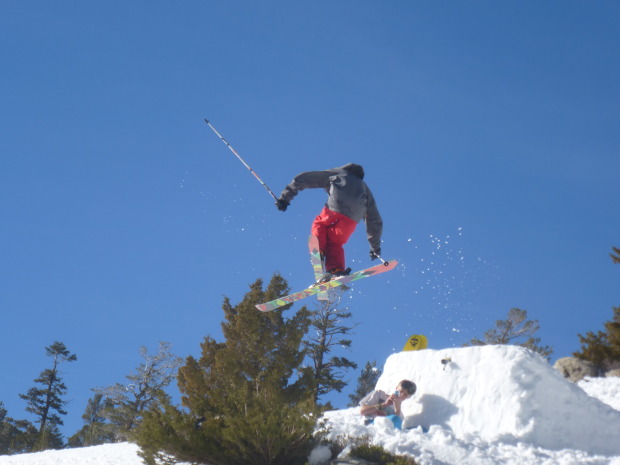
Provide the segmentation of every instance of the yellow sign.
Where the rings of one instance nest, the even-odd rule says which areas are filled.
[[[413,351],[425,349],[427,348],[428,344],[427,338],[423,335],[412,335],[407,341],[403,348],[403,351]]]

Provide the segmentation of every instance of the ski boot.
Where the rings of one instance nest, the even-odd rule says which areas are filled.
[[[317,282],[317,284],[322,284],[327,282],[335,278],[348,275],[352,272],[350,267],[344,270],[340,269],[334,269],[327,272],[321,276]]]

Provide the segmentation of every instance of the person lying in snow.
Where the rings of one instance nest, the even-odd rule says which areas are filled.
[[[416,385],[412,381],[406,380],[402,380],[396,388],[394,393],[390,395],[381,390],[372,391],[359,402],[360,407],[360,413],[366,417],[365,424],[371,424],[376,416],[384,416],[389,418],[397,429],[402,429],[403,415],[401,411],[401,405],[403,401],[413,396],[416,391]]]
[[[302,190],[309,188],[324,188],[328,194],[328,199],[322,211],[315,219],[312,225],[311,234],[318,237],[320,252],[324,256],[326,273],[318,282],[325,282],[335,277],[349,274],[351,270],[345,266],[344,246],[361,220],[365,219],[367,236],[370,246],[370,259],[380,258],[383,223],[372,193],[364,181],[364,170],[361,165],[350,163],[341,167],[323,171],[311,171],[298,174],[284,189],[275,204],[280,211],[285,211],[294,197]]]

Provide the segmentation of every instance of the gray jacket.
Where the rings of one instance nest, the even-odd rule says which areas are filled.
[[[331,210],[342,214],[359,223],[363,218],[366,223],[367,238],[373,251],[380,250],[383,222],[371,191],[363,180],[364,172],[362,165],[348,164],[341,167],[323,171],[311,171],[298,174],[284,189],[280,198],[289,203],[297,195],[299,191],[310,188],[324,188],[329,196],[325,205]]]

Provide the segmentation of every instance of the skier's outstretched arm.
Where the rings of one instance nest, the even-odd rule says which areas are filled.
[[[368,198],[367,213],[365,218],[366,226],[367,238],[370,245],[370,258],[373,260],[380,257],[381,253],[381,239],[383,227],[383,222],[372,193],[368,189]]]
[[[329,188],[329,179],[333,173],[326,171],[310,171],[299,174],[285,187],[280,196],[276,201],[276,206],[280,211],[285,211],[288,206],[295,196],[302,190],[310,188]]]

